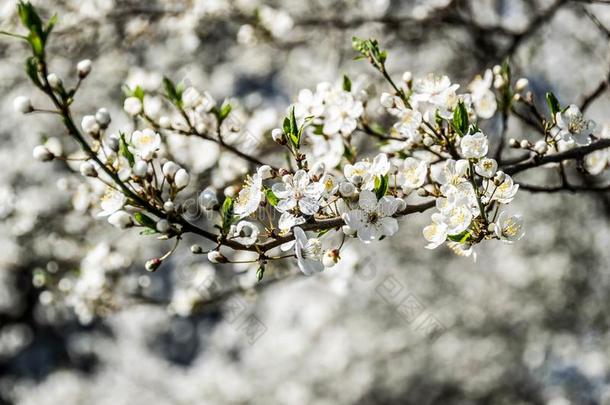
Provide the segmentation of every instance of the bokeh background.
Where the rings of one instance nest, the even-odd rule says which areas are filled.
[[[406,218],[397,236],[366,248],[357,241],[349,242],[340,265],[312,278],[301,277],[293,267],[277,268],[257,287],[252,267],[214,267],[182,246],[170,263],[151,275],[143,269],[144,260],[163,253],[167,245],[133,232],[120,232],[85,212],[90,202],[80,176],[61,163],[45,164],[32,160],[31,147],[52,136],[51,147],[71,150],[59,123],[48,117],[25,118],[12,112],[12,99],[24,93],[43,103],[27,82],[22,67],[27,53],[22,44],[0,39],[0,365],[0,404],[554,404],[610,404],[610,195],[606,194],[519,194],[513,206],[526,217],[527,237],[513,245],[490,243],[477,247],[477,259],[457,257],[447,249],[425,250],[421,230],[429,220],[429,213]],[[366,63],[353,61],[351,36],[376,37],[389,52],[389,71],[398,78],[407,69],[418,75],[430,72],[445,73],[465,87],[473,76],[509,57],[516,77],[527,77],[538,100],[552,89],[563,103],[579,103],[608,77],[610,8],[604,1],[535,0],[277,0],[37,0],[44,15],[59,13],[59,23],[51,47],[52,69],[70,81],[77,60],[91,58],[95,65],[74,105],[77,116],[107,106],[117,127],[128,120],[121,113],[123,82],[157,89],[163,74],[209,91],[217,100],[233,96],[242,106],[244,126],[259,138],[275,126],[300,89],[349,74],[352,80],[369,83],[372,95],[386,89]],[[244,170],[232,157],[201,140],[175,142],[183,163],[197,174],[197,187],[234,177]],[[600,125],[609,122],[610,98],[603,91],[586,111]],[[0,4],[0,29],[16,30],[15,1],[5,0]],[[531,130],[511,118],[508,136],[536,139]],[[541,170],[530,180],[553,182],[557,174]],[[487,130],[491,137],[499,123],[492,122]]]

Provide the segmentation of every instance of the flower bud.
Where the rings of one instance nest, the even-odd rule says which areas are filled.
[[[209,188],[207,188],[200,194],[199,198],[199,202],[202,207],[209,210],[214,208],[218,203],[218,201],[216,193],[213,189]]]
[[[99,108],[95,115],[95,118],[100,127],[104,129],[107,128],[111,121],[111,117],[107,109],[105,108]]]
[[[145,264],[146,271],[153,272],[158,269],[158,268],[162,263],[161,259],[155,258],[150,260],[148,260]]]
[[[174,162],[172,161],[168,161],[163,165],[162,170],[163,173],[166,178],[171,181],[173,180],[176,173],[180,170],[180,166]]]
[[[86,60],[81,60],[77,65],[77,71],[78,77],[82,79],[88,76],[91,70],[92,66],[92,61],[88,59],[84,59]]]
[[[142,178],[146,177],[146,176],[148,172],[148,163],[142,160],[137,160],[139,161],[136,161],[132,169],[132,173],[137,177]]]
[[[520,147],[520,143],[515,139],[514,138],[510,138],[509,141],[509,146],[513,148],[518,148]]]
[[[120,147],[120,141],[119,137],[115,134],[111,134],[107,139],[106,143],[109,148],[114,152],[118,152]]]
[[[95,118],[93,115],[87,115],[82,118],[81,125],[82,129],[87,133],[91,135],[95,135],[99,133],[100,129],[100,127]]]
[[[264,165],[260,167],[259,167],[257,171],[257,174],[262,178],[260,179],[266,180],[274,177],[273,173],[273,169],[268,165]]]
[[[58,75],[54,73],[51,73],[47,75],[47,81],[49,85],[53,90],[57,90],[61,87],[62,83],[62,82]]]
[[[174,212],[175,208],[175,206],[173,202],[171,201],[165,201],[163,207],[164,211],[168,213]]]
[[[282,130],[278,128],[276,128],[271,131],[272,138],[275,142],[281,145],[285,145],[286,144],[286,140],[285,138]]]
[[[548,146],[546,142],[544,140],[540,140],[536,142],[534,146],[534,150],[537,151],[535,152],[541,155],[545,154],[548,150]]]
[[[343,225],[342,228],[342,232],[347,236],[352,236],[356,235],[357,231],[357,230],[354,229],[349,227],[348,225]]]
[[[339,193],[344,197],[351,197],[355,196],[356,192],[356,187],[350,182],[341,182],[339,185]]]
[[[212,263],[226,263],[229,261],[228,260],[223,254],[216,250],[214,250],[209,252],[207,256],[209,261]]]
[[[397,204],[397,208],[396,212],[401,212],[406,209],[407,205],[406,201],[405,200],[401,198],[397,198],[396,200]]]
[[[228,186],[223,190],[223,194],[227,197],[235,197],[237,194],[237,188],[234,186]]]
[[[521,92],[522,91],[527,87],[529,83],[528,79],[524,78],[520,78],[516,81],[515,85],[515,89],[517,92]]]
[[[525,149],[529,148],[531,144],[530,143],[528,140],[522,140],[520,143],[520,147],[524,149]]]
[[[125,99],[123,108],[129,115],[134,116],[139,115],[142,111],[142,103],[139,98],[133,97],[129,97]]]
[[[421,189],[417,189],[417,195],[421,197],[426,197],[428,195],[428,191],[423,188],[419,188]]]
[[[412,81],[413,77],[411,72],[409,71],[407,71],[403,73],[402,78],[403,81],[408,84]]]
[[[48,150],[45,146],[41,145],[38,145],[33,148],[33,152],[32,152],[34,159],[44,162],[46,161],[50,161],[54,159],[54,154]]]
[[[170,225],[168,221],[164,219],[160,219],[156,224],[156,229],[161,233],[165,233],[169,231],[170,229]]]
[[[176,187],[176,188],[181,189],[185,188],[188,184],[190,180],[190,177],[188,173],[185,169],[181,168],[175,173],[174,179],[174,183]]]
[[[190,246],[191,253],[195,254],[199,254],[203,253],[203,249],[200,245],[194,244]]]
[[[112,214],[108,217],[108,222],[115,227],[121,229],[125,229],[130,227],[134,224],[132,219],[130,215],[126,212],[122,210],[118,210]]]
[[[394,97],[390,94],[384,91],[381,95],[380,99],[380,103],[383,107],[387,108],[391,108],[394,107]]]
[[[502,171],[498,171],[494,177],[494,184],[497,186],[501,185],[504,181],[505,181],[506,177],[505,173]]]
[[[79,167],[81,175],[82,175],[86,177],[95,177],[99,176],[94,166],[91,162],[87,161],[81,163],[80,168]]]
[[[328,268],[332,267],[336,264],[337,264],[340,259],[339,252],[339,250],[335,249],[331,249],[333,250],[327,250],[324,254],[322,260],[324,267]]]
[[[165,116],[161,116],[159,119],[159,125],[163,128],[169,128],[171,125],[171,120],[169,117]]]
[[[423,144],[428,147],[434,145],[434,140],[433,138],[429,136],[425,136],[423,140]]]
[[[502,67],[499,65],[495,65],[492,70],[494,74],[498,75],[501,74],[502,71]]]
[[[325,169],[325,164],[322,162],[318,162],[312,167],[310,171],[310,175],[314,178],[318,179],[322,177],[324,175]]]
[[[13,104],[14,109],[18,112],[25,114],[33,111],[33,107],[29,98],[24,96],[19,96],[14,99]]]

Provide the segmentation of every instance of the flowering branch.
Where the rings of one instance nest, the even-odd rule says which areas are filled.
[[[49,97],[56,110],[35,108],[25,96],[15,100],[15,108],[23,113],[48,112],[60,115],[67,130],[86,155],[79,171],[91,182],[100,181],[108,187],[100,200],[98,216],[105,216],[116,228],[140,228],[143,234],[176,240],[166,255],[147,261],[146,268],[153,272],[175,252],[185,233],[197,234],[213,244],[209,251],[198,245],[190,247],[194,254],[205,254],[212,263],[256,263],[258,268],[256,275],[260,281],[269,261],[295,259],[300,270],[307,276],[337,264],[347,236],[369,244],[394,235],[399,229],[398,218],[435,209],[422,233],[431,249],[444,244],[460,255],[470,256],[478,243],[495,240],[513,243],[524,236],[522,216],[509,214],[505,207],[514,200],[519,188],[531,191],[600,191],[608,187],[570,185],[563,164],[573,160],[581,161],[588,173],[597,174],[607,167],[610,135],[594,133],[595,123],[584,118],[577,105],[562,106],[552,93],[547,93],[548,115],[534,104],[526,79],[514,80],[508,62],[488,70],[471,82],[464,93],[446,76],[428,75],[416,78],[408,71],[396,82],[386,68],[387,52],[373,39],[353,39],[353,48],[379,72],[392,92],[379,95],[386,122],[393,122],[389,129],[381,127],[366,109],[371,96],[346,76],[340,85],[321,83],[315,90],[303,89],[281,124],[267,137],[286,151],[287,164],[272,166],[238,148],[232,137],[239,131],[226,124],[234,116],[233,106],[226,101],[219,106],[210,94],[165,79],[165,100],[138,87],[125,89],[124,111],[133,118],[133,128],[125,133],[107,134],[112,119],[104,108],[82,118],[80,130],[74,121],[70,107],[81,84],[91,70],[91,61],[81,61],[77,66],[78,81],[74,89],[66,89],[60,77],[48,71],[45,46],[55,21],[45,25],[29,3],[19,2],[19,15],[29,35],[15,35],[33,48],[26,70],[33,83]],[[207,225],[216,229],[213,233],[188,221],[184,190],[188,188],[192,176],[163,149],[161,132],[165,141],[175,135],[189,135],[211,141],[257,168],[243,179],[235,179],[241,186],[226,188],[221,196],[210,185],[197,198],[197,203],[208,215]],[[502,159],[510,113],[537,130],[541,138],[535,142],[511,139],[508,143],[512,148],[525,150],[527,154],[515,159]],[[562,187],[518,184],[510,176],[551,163],[559,163]],[[501,115],[500,141],[490,158],[490,141],[478,126],[481,121],[491,119],[498,111]],[[379,149],[373,156],[360,156],[356,137],[363,135]],[[56,156],[42,144],[34,149],[34,156],[39,160],[71,159],[65,156]],[[559,1],[535,20],[545,22],[565,1]],[[535,27],[515,35],[512,47],[525,39]],[[254,254],[254,258],[244,259],[235,256],[236,250]]]

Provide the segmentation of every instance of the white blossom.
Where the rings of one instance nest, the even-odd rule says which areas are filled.
[[[358,119],[364,111],[362,103],[354,98],[353,94],[343,91],[333,98],[333,102],[327,105],[325,113],[325,120],[323,128],[323,133],[327,135],[333,135],[339,133],[346,136],[352,133],[357,128]]]
[[[593,121],[585,119],[578,106],[571,104],[565,111],[556,113],[556,122],[559,129],[559,136],[565,141],[573,140],[578,145],[586,145],[590,142],[590,138],[596,125]]]
[[[477,116],[483,119],[488,119],[492,117],[497,109],[497,102],[494,94],[491,90],[493,82],[493,72],[489,69],[487,69],[482,77],[478,74],[470,84],[468,88],[471,93],[472,100]]]
[[[285,212],[296,208],[305,215],[313,215],[319,210],[319,201],[322,191],[319,183],[312,182],[307,172],[303,170],[299,170],[293,175],[286,175],[282,182],[274,184],[272,188],[273,193],[280,199],[276,207],[279,212]]]
[[[133,221],[130,215],[126,212],[122,210],[118,210],[109,216],[107,220],[112,225],[117,228],[121,229],[125,229],[133,225]]]
[[[444,243],[447,238],[447,226],[444,220],[443,214],[436,213],[431,215],[432,224],[427,226],[423,229],[423,234],[425,238],[429,243],[425,248],[433,249],[439,246]]]
[[[497,237],[504,241],[511,243],[520,240],[524,236],[523,221],[522,217],[518,215],[509,216],[506,212],[501,212],[498,217],[494,227],[494,231]]]
[[[295,238],[295,254],[297,258],[297,263],[300,270],[306,275],[311,275],[315,273],[320,272],[325,268],[321,261],[323,252],[322,245],[319,239],[315,238],[308,239],[304,231],[299,227],[295,227],[293,230]]]
[[[247,180],[245,186],[240,191],[234,206],[234,211],[241,219],[251,214],[257,210],[262,200],[262,178],[257,174],[256,174]]]
[[[497,170],[498,166],[496,160],[489,158],[485,158],[478,161],[475,166],[475,172],[479,175],[486,178],[492,178],[495,174]]]
[[[102,211],[97,216],[108,216],[119,210],[124,206],[127,201],[126,196],[122,192],[111,187],[107,187],[105,193],[102,197],[101,201],[101,205]]]
[[[132,133],[130,150],[142,159],[147,161],[152,159],[153,155],[161,146],[161,139],[160,135],[151,129],[146,128],[141,131],[137,130]]]
[[[358,209],[353,209],[343,215],[347,226],[355,231],[359,239],[366,243],[377,240],[383,236],[391,236],[398,231],[398,221],[392,217],[396,212],[398,208],[398,204],[395,198],[390,196],[384,196],[379,201],[373,191],[363,190],[360,194],[359,198]]]
[[[416,159],[412,157],[407,157],[396,175],[398,184],[400,185],[405,192],[421,187],[425,182],[428,170],[426,161]]]
[[[504,180],[497,188],[492,186],[488,186],[486,196],[493,200],[500,202],[498,203],[506,204],[510,203],[514,198],[518,190],[519,185],[514,183],[513,179],[509,175],[504,175]]]
[[[486,136],[482,132],[478,132],[471,135],[470,134],[466,135],[461,139],[460,143],[461,153],[462,157],[469,159],[476,159],[484,157],[488,151],[488,141]]]

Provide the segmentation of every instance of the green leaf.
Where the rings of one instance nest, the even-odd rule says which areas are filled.
[[[551,92],[547,92],[546,95],[546,99],[549,110],[554,120],[555,118],[556,113],[561,111],[561,107],[559,101],[555,95]]]
[[[279,200],[278,199],[271,189],[267,188],[265,190],[265,194],[268,202],[274,207],[276,206]]]
[[[156,231],[156,221],[144,214],[140,212],[136,212],[134,215],[134,218],[137,223],[142,226],[152,229]]]
[[[128,161],[130,166],[133,166],[135,162],[135,159],[133,155],[129,149],[128,146],[127,142],[126,142],[124,133],[121,132],[120,134],[119,151],[121,155],[125,157]]]
[[[43,34],[42,25],[42,21],[40,18],[33,5],[29,2],[20,1],[17,6],[19,18],[24,26],[25,27],[32,32],[36,33],[40,38]]]
[[[257,270],[256,275],[258,283],[259,282],[261,281],[264,275],[265,269],[265,265],[261,263],[258,269]]]
[[[460,136],[464,136],[467,133],[469,125],[469,120],[467,111],[465,105],[462,101],[459,101],[453,113],[453,126],[456,131]]]
[[[300,143],[300,133],[296,119],[294,109],[294,105],[290,112],[288,119],[288,126],[285,118],[284,123],[284,129],[288,128],[288,132],[284,131],[288,136],[288,138],[295,149],[299,149]]]
[[[234,213],[234,200],[230,197],[226,197],[224,201],[221,209],[222,227],[222,232],[225,236],[229,231],[230,227],[234,221],[235,218]]]
[[[221,123],[222,123],[232,110],[232,105],[227,101],[225,101],[217,112],[217,116],[220,124]]]
[[[40,79],[38,71],[38,59],[35,57],[29,57],[26,61],[25,70],[30,79],[38,88],[42,89],[43,85]]]
[[[145,93],[142,87],[138,86],[135,88],[132,95],[137,98],[142,102],[143,102],[145,94]]]
[[[472,238],[472,234],[470,230],[466,230],[462,232],[462,233],[454,235],[448,235],[448,239],[452,241],[460,243],[464,243],[471,239]]]
[[[145,229],[139,232],[140,235],[147,236],[152,235],[157,233],[159,232],[154,229],[148,228]]]
[[[179,88],[176,87],[172,81],[169,78],[165,77],[163,79],[163,83],[165,91],[165,96],[174,104],[181,107],[182,101],[182,93]]]
[[[389,179],[388,175],[383,175],[385,176],[377,176],[375,179],[375,193],[378,199],[382,198],[386,193],[388,189],[389,183]]]
[[[57,22],[58,18],[58,14],[54,14],[49,20],[47,23],[46,28],[44,32],[45,36],[45,40],[46,40],[52,31]]]
[[[343,90],[351,93],[352,85],[350,78],[346,75],[343,75]]]

